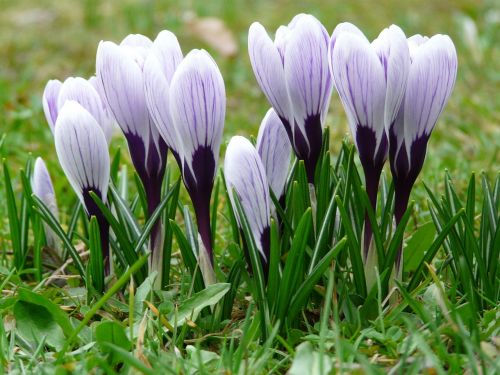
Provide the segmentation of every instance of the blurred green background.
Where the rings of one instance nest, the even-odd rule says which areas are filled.
[[[463,185],[471,170],[498,173],[500,156],[499,86],[500,74],[498,68],[500,10],[496,1],[416,1],[387,0],[375,1],[243,1],[176,1],[142,0],[102,1],[0,0],[0,133],[8,134],[1,154],[7,158],[11,171],[21,168],[29,153],[46,158],[53,176],[62,176],[53,147],[52,137],[43,115],[41,97],[46,80],[56,78],[63,80],[68,76],[91,76],[95,70],[95,52],[99,40],[119,41],[129,33],[142,33],[153,39],[161,29],[169,29],[177,35],[184,53],[193,48],[206,48],[219,64],[225,79],[228,101],[224,142],[236,134],[256,135],[257,128],[269,105],[255,82],[247,54],[247,33],[250,23],[259,20],[272,34],[279,25],[288,23],[295,14],[302,12],[311,13],[321,20],[330,33],[338,22],[349,21],[360,27],[371,40],[383,29],[393,23],[402,27],[408,36],[418,33],[428,35],[443,33],[450,35],[458,50],[459,68],[456,86],[450,101],[437,126],[431,141],[422,176],[431,187],[440,184],[445,167],[454,176],[459,187]],[[346,116],[334,92],[327,123],[331,127],[332,147],[337,150],[347,131]],[[227,43],[221,43],[220,31],[234,43],[234,51],[224,52]],[[122,137],[117,134],[113,146],[124,144]],[[418,189],[417,196],[424,196],[424,189]],[[61,188],[68,189],[64,179],[55,178],[63,181]]]

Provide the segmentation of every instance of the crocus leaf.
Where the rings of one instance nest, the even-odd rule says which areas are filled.
[[[179,308],[170,315],[168,319],[171,322],[175,322],[177,326],[182,326],[188,318],[189,320],[195,321],[202,310],[206,307],[214,305],[222,299],[229,290],[231,285],[228,283],[219,283],[210,285],[203,290],[195,294],[191,297],[183,301]]]
[[[429,248],[433,241],[436,232],[434,224],[431,222],[427,222],[420,227],[411,237],[407,242],[407,245],[405,249],[404,266],[405,271],[410,272],[415,271],[424,255],[426,250]]]

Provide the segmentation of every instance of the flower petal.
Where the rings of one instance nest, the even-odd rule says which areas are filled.
[[[64,82],[61,88],[58,99],[58,107],[62,108],[67,100],[72,100],[77,102],[91,114],[100,126],[104,129],[103,123],[106,127],[108,119],[106,117],[103,104],[98,93],[92,84],[85,79],[78,77],[69,77]]]
[[[262,160],[270,187],[278,200],[283,194],[290,165],[292,148],[285,129],[275,110],[271,108],[266,114],[260,126],[257,139],[256,148]]]
[[[91,114],[75,101],[70,100],[65,102],[59,114],[55,128],[55,145],[60,164],[74,190],[85,206],[84,193],[91,190],[97,193],[105,202],[108,188],[110,169],[110,163],[107,142],[102,129]]]
[[[338,36],[342,33],[350,33],[356,35],[361,38],[366,40],[368,43],[368,40],[361,30],[356,26],[354,24],[347,22],[342,22],[344,23],[339,23],[335,28],[332,34],[329,45],[329,50],[330,50],[329,54],[331,55],[335,46]]]
[[[405,93],[410,65],[410,58],[407,40],[403,31],[397,25],[393,25],[385,29],[380,33],[379,37],[372,42],[372,45],[378,55],[384,69],[385,77],[387,84],[387,89],[385,103],[385,127],[388,130],[395,119]]]
[[[58,113],[58,105],[57,103],[60,89],[62,85],[61,81],[57,80],[49,80],[46,85],[44,91],[42,99],[44,112],[47,121],[49,125],[52,132],[53,132]]]
[[[105,119],[103,124],[100,124],[104,132],[109,143],[111,139],[116,126],[116,122],[107,102],[102,83],[96,76],[93,76],[88,79],[88,82],[92,85],[99,95],[103,107],[104,115]]]
[[[224,82],[217,65],[210,55],[204,50],[192,50],[177,67],[170,86],[170,109],[172,118],[182,143],[182,157],[192,170],[192,162],[194,153],[201,147],[207,147],[212,150],[216,164],[218,157],[224,124],[226,100]],[[191,170],[196,179],[197,171]]]
[[[242,206],[253,234],[257,247],[266,261],[269,259],[269,244],[266,235],[268,235],[270,224],[270,204],[269,189],[264,167],[258,153],[251,143],[246,138],[239,136],[234,136],[229,143],[226,152],[224,167],[226,182],[230,198],[233,208],[235,207],[233,189],[235,190]]]
[[[293,123],[293,117],[291,113],[291,107],[285,82],[285,76],[282,57],[279,51],[280,45],[275,46],[264,28],[260,23],[254,22],[250,27],[248,37],[248,48],[251,64],[258,83],[265,96],[281,118],[286,122],[286,126]]]
[[[42,158],[38,157],[35,162],[32,178],[31,185],[33,193],[47,206],[56,219],[59,217],[58,212],[56,198],[54,189],[50,175],[44,162]]]
[[[129,134],[137,135],[145,140],[145,144],[149,144],[149,116],[145,101],[144,88],[142,73],[142,66],[137,63],[124,49],[111,42],[101,42],[98,48],[96,62],[97,77],[101,81],[108,105],[119,126],[126,135]]]
[[[325,110],[325,103],[329,102],[333,85],[328,65],[328,49],[329,35],[321,23],[311,15],[302,15],[294,19],[294,28],[286,46],[284,67],[286,84],[292,105],[296,121],[304,136],[306,136],[305,125],[308,119],[322,114]]]
[[[436,35],[411,50],[412,63],[410,69],[404,105],[404,132],[408,154],[412,142],[423,135],[429,136],[446,104],[453,89],[457,72],[457,54],[453,43],[447,35]]]
[[[374,50],[366,39],[352,33],[342,33],[338,36],[334,50],[330,49],[330,63],[336,88],[339,94],[347,115],[353,136],[356,137],[358,127],[366,127],[375,132],[377,148],[385,135],[384,130],[384,112],[386,85],[382,66]]]
[[[169,92],[171,79],[178,65],[182,60],[182,54],[180,47],[174,34],[168,31],[162,31],[156,39],[149,55],[144,65],[144,78],[146,101],[151,116],[158,130],[168,146],[178,154],[181,146],[179,140],[176,129],[172,122],[169,103]]]

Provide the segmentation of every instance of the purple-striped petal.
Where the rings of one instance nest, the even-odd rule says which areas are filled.
[[[144,65],[144,78],[146,101],[151,116],[160,134],[168,146],[177,154],[179,154],[180,143],[177,131],[171,119],[169,100],[169,92],[171,79],[178,65],[182,60],[182,54],[177,39],[174,34],[168,31],[162,31],[155,40],[150,53]]]
[[[385,136],[384,121],[384,115],[386,84],[383,68],[375,51],[367,40],[352,33],[342,33],[337,37],[335,48],[330,50],[330,61],[334,82],[346,112],[352,133],[360,155],[361,159],[373,160]],[[359,128],[366,128],[374,134],[374,144],[367,155],[363,146],[365,137],[358,137]]]
[[[106,129],[108,120],[105,113],[103,104],[98,93],[92,84],[88,81],[80,77],[69,77],[63,82],[58,99],[58,108],[62,108],[67,100],[72,100],[77,102],[91,114],[106,134]]]
[[[48,123],[52,132],[54,132],[55,123],[57,119],[58,113],[58,98],[60,90],[62,85],[61,81],[57,80],[49,80],[46,85],[43,93],[42,102],[45,116]]]
[[[285,129],[280,119],[272,107],[266,114],[260,126],[257,139],[256,148],[260,156],[265,169],[270,188],[278,200],[283,195],[286,181],[288,174],[290,165],[292,148]]]
[[[201,147],[207,147],[212,151],[216,164],[218,157],[224,124],[226,100],[224,82],[217,65],[210,55],[205,50],[192,50],[178,66],[171,83],[170,90],[170,107],[172,118],[182,143],[182,156],[196,179],[197,171],[193,169],[193,158],[196,151]]]
[[[453,89],[457,72],[457,54],[453,43],[447,35],[436,35],[410,50],[412,62],[409,74],[408,85],[406,92],[404,117],[405,137],[408,147],[411,142],[424,135],[429,136],[446,104]]]
[[[234,136],[229,143],[226,152],[224,167],[225,178],[231,202],[235,209],[233,189],[234,189],[245,213],[257,247],[266,263],[269,259],[270,221],[270,204],[269,189],[264,166],[257,151],[250,142],[246,138],[239,136]]]
[[[311,15],[301,15],[294,18],[291,35],[286,45],[284,64],[285,79],[297,124],[308,143],[306,125],[308,119],[319,115],[321,117],[327,109],[325,104],[329,102],[333,85],[328,65],[328,51],[329,35],[321,23]]]
[[[104,123],[100,124],[104,132],[109,143],[115,130],[116,126],[116,121],[107,102],[102,83],[96,76],[93,76],[88,79],[88,82],[92,85],[99,95],[103,107],[104,117]]]
[[[148,38],[140,35],[129,35],[119,46],[111,42],[101,42],[98,48],[96,62],[97,77],[101,81],[107,103],[113,115],[126,137],[133,163],[146,189],[154,187],[149,185],[161,185],[166,163],[167,148],[151,118],[147,107],[144,86],[143,68],[145,60],[150,50],[152,43]]]
[[[59,215],[57,205],[56,197],[54,189],[50,175],[44,162],[42,158],[38,157],[35,162],[32,178],[31,185],[33,193],[47,206],[55,218],[58,219]]]
[[[248,37],[248,48],[250,60],[255,76],[260,87],[269,102],[289,129],[289,135],[291,135],[291,131],[290,127],[293,123],[293,116],[291,112],[291,106],[285,82],[285,75],[283,63],[284,46],[286,29],[281,29],[281,34],[277,38],[277,46],[273,43],[263,26],[259,23],[255,22],[250,26]]]
[[[350,33],[356,35],[361,38],[366,40],[368,43],[368,40],[363,33],[358,27],[351,23],[347,22],[342,22],[344,23],[339,23],[335,28],[330,39],[329,50],[330,50],[329,54],[331,55],[335,46],[337,38],[342,33]]]
[[[385,29],[380,33],[379,37],[372,42],[372,45],[378,55],[383,67],[387,85],[387,89],[385,103],[385,114],[384,119],[386,130],[388,130],[395,119],[405,93],[410,64],[410,58],[407,40],[403,31],[397,25],[393,25]]]
[[[180,147],[175,147],[179,152],[179,158],[182,163],[183,180],[193,203],[196,214],[199,233],[208,256],[212,260],[212,244],[210,224],[210,199],[216,170],[224,123],[226,100],[224,82],[217,65],[210,55],[205,50],[192,50],[178,66],[173,76],[170,87],[169,97],[171,117],[179,138]]]
[[[58,116],[55,128],[55,145],[60,164],[74,190],[86,208],[89,208],[83,194],[93,191],[100,196],[102,200],[106,202],[110,170],[110,163],[107,143],[103,131],[92,115],[88,111],[75,101],[70,100],[65,102]]]
[[[59,213],[54,189],[50,175],[42,158],[38,157],[35,162],[33,173],[31,180],[31,186],[33,194],[39,198],[50,211],[56,220],[59,220]],[[60,242],[57,236],[47,223],[44,223],[44,231],[47,245],[51,248],[56,250],[59,254],[60,250]]]
[[[130,54],[133,53],[111,42],[101,42],[98,47],[96,63],[97,77],[101,81],[107,102],[119,126],[126,135],[131,134],[136,135],[145,140],[147,145],[149,138],[149,116],[145,99],[142,72],[143,61],[138,61]],[[127,48],[131,51],[131,46]]]

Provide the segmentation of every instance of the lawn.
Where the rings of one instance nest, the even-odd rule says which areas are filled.
[[[500,9],[494,1],[263,1],[191,1],[5,0],[0,2],[0,156],[3,160],[0,182],[0,363],[6,373],[237,373],[248,374],[281,373],[299,374],[348,373],[500,373],[499,270],[497,266],[500,243],[500,75],[498,70]],[[152,39],[164,28],[176,34],[184,54],[194,48],[204,48],[214,57],[224,78],[227,102],[219,165],[222,169],[226,145],[234,134],[255,138],[269,104],[256,82],[247,51],[248,27],[257,20],[272,32],[301,12],[315,15],[331,34],[338,22],[353,22],[371,40],[392,23],[400,26],[407,35],[448,34],[454,42],[458,57],[458,72],[455,87],[430,139],[425,164],[412,192],[413,206],[404,232],[406,277],[401,284],[384,285],[388,275],[380,274],[372,294],[359,288],[353,252],[362,229],[362,170],[353,149],[346,114],[334,89],[326,121],[329,149],[332,167],[321,175],[329,189],[318,195],[318,213],[309,206],[301,165],[296,166],[288,193],[290,202],[271,236],[271,247],[281,252],[279,276],[266,287],[258,278],[248,230],[239,230],[219,171],[212,200],[212,215],[217,283],[205,289],[192,252],[197,245],[192,206],[173,157],[169,153],[161,216],[166,226],[166,238],[172,241],[170,265],[163,268],[171,274],[161,291],[153,289],[143,255],[149,232],[139,180],[135,178],[126,142],[118,127],[110,143],[111,176],[124,201],[113,196],[111,215],[116,215],[133,255],[130,262],[125,251],[103,291],[96,290],[88,254],[95,254],[95,224],[89,223],[58,162],[52,134],[43,114],[42,95],[47,80],[95,74],[97,44],[102,40],[121,41],[127,34],[140,33]],[[36,157],[44,158],[55,186],[65,247],[64,260],[54,260],[43,242],[40,206],[30,198],[27,181]],[[311,276],[318,243],[326,242],[319,230],[324,222],[332,246],[319,255],[325,262],[302,303],[283,302],[304,286],[297,275]],[[80,275],[75,264],[65,264],[57,277],[51,277],[73,250],[81,257],[86,272]],[[385,165],[381,202],[391,203],[389,163]],[[398,248],[393,229],[381,230],[385,250]],[[332,214],[327,211],[334,189],[340,195]],[[252,266],[246,268],[242,248],[249,250]],[[124,248],[117,235],[111,247]],[[382,227],[387,213],[376,213]],[[327,222],[336,219],[338,228]]]

